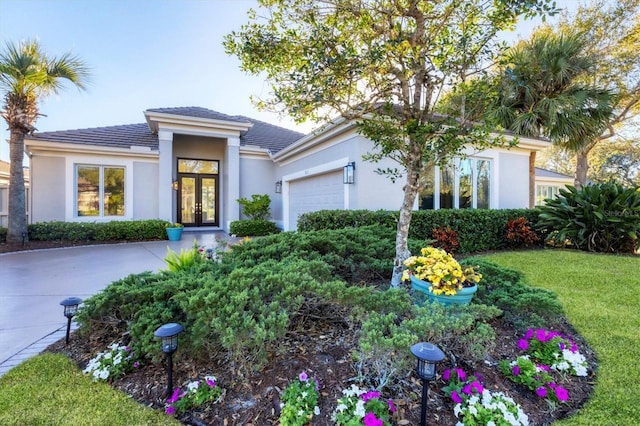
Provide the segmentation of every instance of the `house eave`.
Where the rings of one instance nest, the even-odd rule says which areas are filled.
[[[346,132],[354,128],[356,125],[354,121],[348,121],[342,117],[340,117],[328,124],[322,126],[303,137],[291,145],[272,155],[273,162],[282,162],[307,150],[328,140]]]
[[[55,142],[56,141],[25,139],[25,150],[30,156],[38,152],[50,152],[73,153],[78,153],[100,155],[113,155],[143,158],[150,158],[157,159],[159,155],[158,150],[153,150],[148,147],[138,146],[133,146],[126,148],[102,146]]]
[[[157,133],[160,127],[183,127],[183,126],[208,130],[217,129],[235,132],[243,132],[248,130],[254,125],[249,122],[241,122],[221,120],[179,115],[149,111],[148,110],[143,112],[150,129],[153,133]]]

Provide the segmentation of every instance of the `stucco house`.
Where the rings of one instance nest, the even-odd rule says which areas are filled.
[[[536,200],[535,205],[539,206],[544,204],[544,200],[553,198],[559,194],[559,190],[566,187],[568,185],[574,185],[574,177],[537,167],[535,171],[536,191]]]
[[[403,178],[394,183],[376,172],[377,168],[397,167],[393,161],[375,164],[363,161],[361,156],[372,149],[372,142],[357,133],[354,123],[339,120],[307,135],[242,116],[231,116],[200,107],[182,107],[144,110],[145,123],[97,128],[37,133],[24,140],[31,171],[30,222],[125,220],[157,218],[181,222],[190,227],[218,228],[228,230],[230,222],[242,218],[237,198],[266,193],[272,198],[272,217],[283,230],[295,230],[300,213],[326,209],[399,209],[402,198]],[[534,190],[529,181],[532,153],[548,148],[549,141],[521,137],[518,146],[510,149],[488,149],[457,161],[454,168],[434,169],[414,208],[529,208],[529,193]]]

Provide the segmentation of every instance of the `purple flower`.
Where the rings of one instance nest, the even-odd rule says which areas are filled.
[[[562,352],[565,348],[565,346],[564,342],[560,341],[559,344],[559,348]]]
[[[300,381],[305,382],[308,380],[308,376],[306,372],[304,371],[300,373],[299,378]]]
[[[384,422],[382,420],[378,419],[374,413],[368,412],[365,416],[363,420],[364,426],[384,426]]]
[[[548,372],[550,371],[550,367],[546,365],[542,364],[538,365],[537,366],[537,367],[544,371]]]
[[[134,369],[135,368],[139,368],[140,367],[140,363],[137,361],[136,360],[133,364]]]
[[[463,369],[457,368],[455,370],[458,376],[459,380],[463,381],[466,379],[466,375]]]
[[[316,390],[320,390],[321,386],[319,380],[315,378],[312,379],[315,381],[316,384],[315,387]]]
[[[168,415],[173,415],[175,412],[175,407],[171,405],[170,405],[165,409],[165,413]]]
[[[474,376],[476,377],[477,381],[481,383],[483,382],[483,378],[481,374],[477,373],[475,373]]]
[[[380,393],[376,391],[371,391],[366,393],[361,396],[362,399],[365,403],[372,399],[377,398],[380,396]]]
[[[175,402],[180,398],[180,394],[181,388],[179,387],[175,389],[172,395],[167,401],[170,405],[171,404]]]
[[[547,389],[544,387],[542,386],[536,389],[536,393],[539,397],[543,397],[543,398],[547,396]]]
[[[206,379],[206,382],[209,387],[215,387],[216,385],[215,381],[210,379]]]
[[[392,399],[388,399],[387,402],[390,411],[393,415],[396,411],[396,408],[394,404]]]
[[[457,391],[452,391],[451,395],[451,399],[456,403],[462,403],[463,400],[462,399],[458,393]]]
[[[529,340],[533,337],[534,333],[533,329],[529,328],[526,332],[525,335],[525,339]]]
[[[462,392],[468,395],[471,395],[472,391],[472,387],[471,384],[467,384],[462,388]]]
[[[482,393],[484,389],[481,383],[477,381],[475,381],[471,383],[471,389],[475,389],[477,393],[482,394]]]
[[[528,341],[525,339],[520,339],[517,344],[517,346],[520,350],[525,351],[528,349],[529,345]]]
[[[554,382],[550,382],[546,384],[550,389],[554,389],[556,388],[556,384]]]
[[[563,402],[568,400],[568,391],[564,388],[559,386],[555,389],[556,397],[557,397],[559,401]]]
[[[542,329],[538,329],[537,331],[536,329],[535,335],[536,339],[541,342],[545,342],[547,340],[546,331]]]
[[[448,381],[450,378],[451,370],[449,369],[445,369],[442,375],[443,380]]]
[[[512,373],[514,376],[518,376],[520,373],[520,367],[518,365],[514,365],[512,369]]]

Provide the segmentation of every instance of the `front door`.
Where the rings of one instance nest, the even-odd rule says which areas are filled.
[[[182,173],[179,176],[178,208],[178,221],[187,226],[218,226],[217,191],[217,175]]]

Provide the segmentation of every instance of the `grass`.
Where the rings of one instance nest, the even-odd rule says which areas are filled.
[[[487,259],[503,266],[522,271],[529,285],[546,288],[556,293],[563,305],[568,319],[596,353],[599,361],[595,395],[577,415],[557,423],[557,425],[625,425],[640,424],[640,411],[637,407],[640,395],[640,257],[602,255],[571,251],[545,250],[537,251],[503,253],[486,256]]]
[[[134,425],[179,425],[180,423],[160,412],[143,406],[104,383],[93,382],[89,377],[84,375],[70,359],[63,355],[43,354],[27,361],[6,373],[0,380],[0,425],[28,425],[32,426],[45,425],[103,425],[107,426],[123,424]]]

